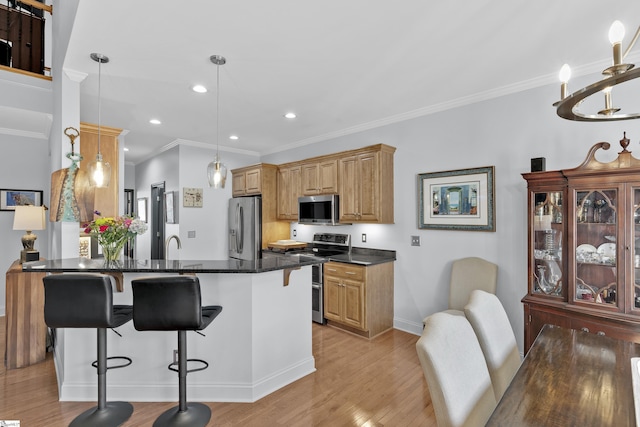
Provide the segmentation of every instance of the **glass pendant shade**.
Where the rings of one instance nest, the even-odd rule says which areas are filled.
[[[102,155],[98,153],[95,161],[91,162],[89,166],[89,175],[92,182],[94,183],[96,188],[106,188],[109,186],[111,174],[111,167],[109,162],[103,161]]]
[[[217,154],[215,160],[209,163],[207,170],[207,174],[208,178],[209,186],[215,188],[224,188],[226,183],[227,169],[225,165],[219,161]]]

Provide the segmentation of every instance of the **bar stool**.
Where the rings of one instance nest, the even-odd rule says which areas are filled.
[[[210,421],[211,413],[209,406],[199,403],[188,403],[186,397],[186,379],[187,373],[206,369],[209,365],[206,361],[198,359],[187,359],[187,351],[186,332],[190,330],[199,331],[205,329],[222,311],[222,306],[208,306],[202,307],[200,285],[197,276],[150,277],[132,280],[133,296],[133,320],[135,329],[141,331],[178,331],[178,361],[168,365],[168,369],[179,373],[179,405],[168,410],[159,416],[154,423],[154,427],[182,426],[195,427],[203,427]],[[198,368],[187,370],[187,362],[197,362],[203,365]],[[179,365],[177,370],[174,365]]]
[[[127,402],[106,402],[106,373],[108,369],[125,367],[132,363],[130,358],[121,356],[107,357],[107,349],[106,328],[117,328],[132,319],[133,308],[129,305],[113,305],[113,296],[111,276],[99,274],[79,274],[73,273],[49,275],[43,278],[45,293],[44,315],[46,324],[52,328],[97,328],[97,360],[91,364],[97,368],[98,382],[98,405],[80,414],[70,423],[69,427],[116,427],[125,422],[133,414],[133,406]],[[107,366],[108,360],[118,360],[123,361],[120,365]]]

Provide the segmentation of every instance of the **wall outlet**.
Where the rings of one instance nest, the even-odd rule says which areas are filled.
[[[411,236],[411,246],[420,246],[420,236]]]
[[[178,351],[179,350],[175,349],[173,351],[173,363],[178,363],[178,359],[179,359],[178,355]]]
[[[293,229],[292,234],[293,237],[296,237],[297,235],[297,230],[295,229]]]
[[[365,233],[362,233],[362,238],[361,236],[362,242],[366,242],[367,241],[367,237]]]
[[[196,231],[194,230],[190,231],[188,231],[188,236],[186,237],[191,238],[195,238],[196,236]]]

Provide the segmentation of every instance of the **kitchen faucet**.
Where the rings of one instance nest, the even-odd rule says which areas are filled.
[[[170,237],[166,239],[165,249],[164,256],[165,260],[168,259],[169,259],[168,254],[169,244],[172,239],[175,239],[177,243],[177,249],[181,249],[181,242],[180,238],[176,235],[171,235]]]

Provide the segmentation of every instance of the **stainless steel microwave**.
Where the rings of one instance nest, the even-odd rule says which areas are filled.
[[[338,225],[339,221],[339,196],[335,194],[331,195],[305,196],[298,198],[298,222],[301,224],[324,225]]]

